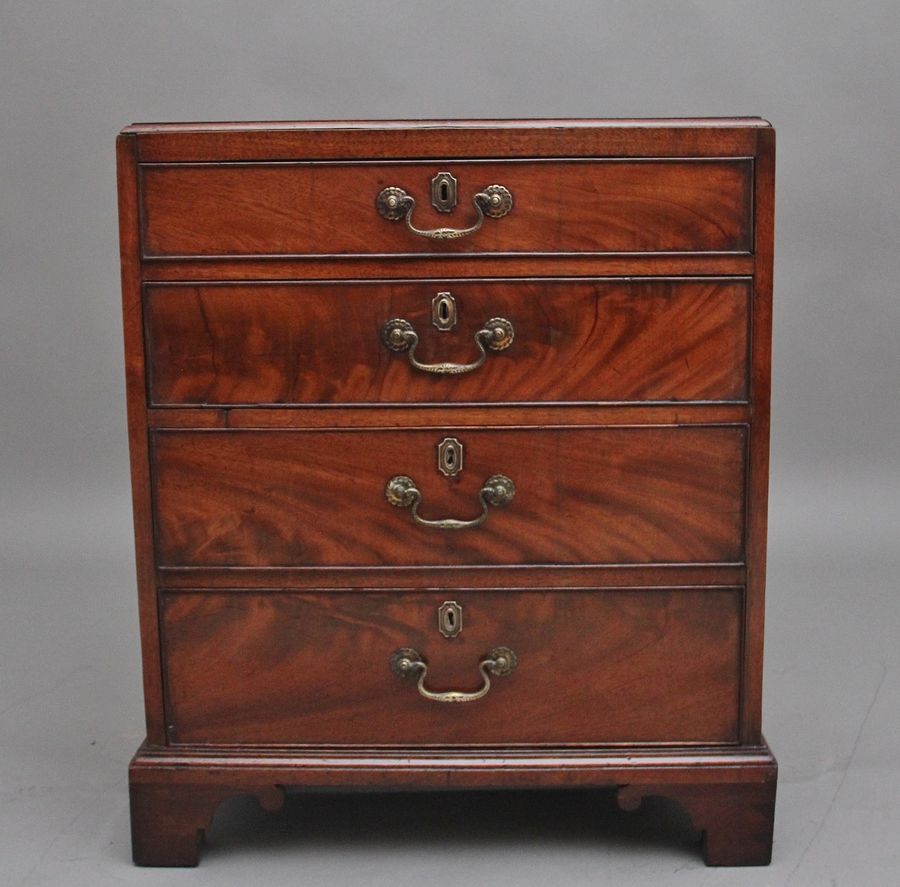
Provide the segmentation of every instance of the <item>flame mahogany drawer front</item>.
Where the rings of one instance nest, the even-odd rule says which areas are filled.
[[[454,597],[463,610],[464,629],[450,640],[434,631],[434,614],[445,598],[441,593],[255,594],[247,593],[165,594],[162,599],[162,641],[169,662],[167,696],[174,743],[289,745],[316,743],[365,745],[375,737],[384,745],[601,743],[734,743],[737,739],[742,591],[738,588],[538,590],[519,592],[457,590]],[[397,675],[389,666],[397,649],[414,648],[429,663],[423,689],[475,693],[484,686],[478,663],[500,645],[511,650],[517,662],[508,675],[492,676],[488,695],[467,705],[437,703],[419,694],[416,680]]]
[[[747,401],[750,280],[545,280],[533,281],[446,280],[433,282],[167,285],[146,287],[145,301],[152,401],[160,405],[498,402]],[[388,344],[385,326],[397,318],[408,322],[418,339],[411,356],[422,368],[410,364],[410,348],[397,351]],[[513,340],[501,350],[479,342],[477,336],[498,315],[510,324]],[[435,364],[462,363],[467,371],[453,374],[434,372]],[[443,302],[443,310],[456,316],[452,329],[436,328]],[[473,367],[486,345],[484,364]]]
[[[144,249],[147,256],[358,255],[480,252],[493,253],[714,252],[750,252],[752,245],[752,166],[749,160],[583,160],[543,162],[461,161],[450,159],[425,163],[288,163],[147,165],[142,168],[142,206],[144,222]],[[409,224],[425,232],[452,226],[460,231],[479,223],[477,196],[494,183],[511,194],[511,207],[503,218],[488,218],[473,236],[435,239],[408,230],[404,218],[389,219],[375,211],[377,197],[387,188],[401,189],[414,201]],[[432,178],[449,167],[458,183],[458,201],[450,221],[431,204]]]
[[[652,428],[280,431],[156,431],[153,436],[154,494],[159,563],[168,566],[324,566],[558,564],[734,563],[743,561],[745,436],[742,428],[656,427]],[[388,483],[397,476],[410,478],[421,495],[416,514],[425,520],[486,518],[481,526],[453,531],[414,523],[409,506],[390,504]],[[454,478],[443,477],[436,468],[436,445],[446,438],[460,441],[464,467]],[[510,501],[482,504],[478,494],[489,477],[508,476],[513,485]]]
[[[288,790],[577,787],[615,790],[622,809],[635,810],[645,795],[666,795],[682,804],[702,837],[710,864],[763,864],[770,858],[777,765],[761,733],[775,136],[768,123],[757,118],[683,121],[469,121],[134,125],[117,141],[128,405],[147,736],[130,767],[133,856],[142,865],[196,865],[199,836],[223,798],[249,792],[275,810]]]

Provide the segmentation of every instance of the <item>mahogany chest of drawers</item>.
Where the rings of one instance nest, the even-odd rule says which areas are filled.
[[[691,816],[710,864],[762,864],[770,859],[777,768],[760,725],[767,496],[775,132],[761,119],[688,121],[505,121],[138,125],[119,135],[118,162],[126,360],[147,736],[130,767],[134,859],[148,865],[195,865],[199,836],[221,799],[248,792],[274,810],[287,790],[554,787],[613,788],[625,810],[652,794],[674,798]]]

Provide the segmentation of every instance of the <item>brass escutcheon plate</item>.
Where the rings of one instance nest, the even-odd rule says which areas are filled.
[[[437,448],[438,456],[438,469],[444,476],[451,477],[458,475],[463,469],[463,456],[464,452],[462,443],[454,437],[449,437],[444,439],[439,443]]]
[[[455,601],[444,601],[438,609],[438,628],[440,633],[446,638],[453,638],[459,635],[462,630],[463,625],[462,606]]]

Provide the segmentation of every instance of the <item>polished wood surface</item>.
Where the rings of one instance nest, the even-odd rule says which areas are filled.
[[[753,274],[757,263],[754,254],[711,253],[643,253],[611,254],[571,254],[554,256],[551,262],[546,255],[514,254],[471,254],[414,256],[365,257],[342,260],[330,256],[258,257],[230,257],[200,256],[188,258],[143,258],[141,263],[145,282],[173,282],[206,281],[210,282],[311,281],[359,280],[434,279],[541,277],[550,274],[561,277],[598,277],[747,276]]]
[[[483,428],[484,405],[456,405],[450,404],[372,405],[359,404],[275,407],[157,407],[146,411],[149,428],[172,429],[228,428],[237,429],[296,428],[424,428],[442,426],[458,428]],[[624,425],[726,425],[749,424],[753,415],[751,405],[695,402],[671,402],[667,404],[605,403],[583,404],[490,404],[490,424],[499,427],[510,426],[519,427]]]
[[[135,864],[147,866],[195,866],[198,862],[198,853],[204,830],[211,824],[214,812],[221,802],[237,794],[251,794],[265,810],[275,811],[281,808],[285,799],[285,790],[280,786],[263,784],[242,790],[232,785],[224,785],[208,780],[190,786],[187,791],[168,780],[156,784],[132,779],[130,786],[132,853]]]
[[[123,299],[147,740],[130,767],[134,858],[143,865],[195,865],[199,838],[221,799],[247,792],[273,810],[287,789],[611,787],[626,811],[654,793],[678,800],[701,833],[708,864],[765,864],[770,858],[777,767],[761,733],[774,194],[774,131],[758,117],[715,120],[395,121],[136,125],[123,131],[118,146]],[[491,316],[510,318],[517,341],[470,376],[425,378],[379,342],[381,325],[396,315],[408,318],[420,333],[419,360],[467,362],[475,358],[474,329]],[[475,690],[478,658],[498,643],[515,647],[521,664],[477,702],[440,708],[390,672],[386,657],[410,643],[429,661],[429,688]],[[374,198],[385,185],[401,186],[416,198],[416,225],[464,227],[474,221],[473,192],[496,181],[514,192],[513,212],[458,241],[428,241],[377,215]],[[384,485],[396,473],[416,479],[424,518],[475,517],[482,481],[499,471],[515,479],[516,497],[478,528],[452,532],[423,528],[384,499]],[[436,444],[450,434],[465,444],[465,470],[450,480],[436,471]],[[459,180],[459,205],[448,215],[430,206],[430,178],[440,170]],[[459,598],[468,617],[462,635],[448,641],[437,632],[436,606]],[[433,293],[450,290],[458,300],[459,323],[440,333],[429,322]]]
[[[661,796],[675,800],[689,816],[694,829],[701,832],[702,850],[706,864],[713,866],[748,866],[767,865],[771,863],[776,789],[776,772],[773,764],[762,779],[724,786],[707,784],[673,785],[628,785],[619,790],[618,803],[624,810],[635,810],[646,796]]]
[[[437,470],[437,444],[456,430],[162,431],[153,432],[154,492],[158,562],[163,565],[225,566],[738,562],[743,558],[745,432],[742,427],[600,428],[586,429],[471,429],[457,435],[464,448],[464,468],[458,476],[446,479]],[[506,474],[516,485],[515,499],[503,508],[491,508],[483,526],[454,531],[417,526],[407,510],[389,505],[384,487],[395,474],[414,478],[422,494],[421,517],[471,519],[479,514],[478,489],[493,474]]]
[[[454,590],[453,599],[463,607],[463,631],[449,640],[433,629],[446,592],[345,596],[302,594],[181,594],[162,598],[162,630],[167,662],[170,742],[282,746],[308,743],[400,745],[630,743],[701,744],[734,742],[737,738],[741,589],[667,589],[504,592]],[[398,648],[415,647],[428,664],[428,689],[474,691],[482,685],[477,663],[499,644],[512,648],[519,663],[511,675],[494,678],[488,695],[474,703],[440,703],[420,697],[414,680],[401,680],[388,669],[389,658]]]
[[[147,256],[260,255],[340,255],[496,253],[711,252],[749,252],[752,244],[752,165],[746,160],[598,161],[584,160],[550,162],[452,161],[390,163],[143,165],[142,174],[143,249]],[[467,228],[477,220],[471,197],[495,182],[513,193],[514,209],[502,219],[488,219],[477,233],[455,240],[429,240],[407,231],[402,221],[385,221],[375,209],[376,196],[387,186],[401,187],[417,200],[413,221],[419,228]],[[439,213],[430,204],[430,179],[445,169],[459,180],[459,204],[451,214]]]
[[[123,137],[135,137],[141,162],[193,162],[309,160],[435,157],[460,158],[508,157],[513,158],[558,157],[751,157],[757,154],[759,140],[770,128],[769,122],[757,117],[734,118],[662,119],[593,119],[325,121],[299,122],[137,124],[123,129]]]
[[[413,589],[425,587],[507,588],[512,589],[724,585],[744,584],[746,577],[746,566],[733,564],[595,565],[535,565],[475,565],[426,567],[420,566],[334,567],[158,567],[158,585],[170,592],[215,589],[237,594],[255,590],[320,588],[337,593],[364,594],[377,589]]]
[[[203,827],[211,821],[216,807],[225,797],[253,795],[265,809],[275,809],[281,804],[281,786],[289,785],[297,791],[426,789],[567,788],[615,789],[620,808],[633,812],[646,796],[655,795],[677,800],[702,836],[704,857],[708,865],[767,865],[771,859],[777,765],[766,743],[753,747],[704,747],[660,750],[632,747],[623,750],[554,748],[502,751],[430,749],[379,750],[370,748],[348,751],[330,748],[285,751],[241,750],[141,746],[129,767],[135,862],[144,865],[197,865]]]
[[[771,385],[775,170],[775,131],[770,128],[759,133],[759,153],[756,163],[755,202],[757,207],[755,240],[758,254],[758,267],[754,279],[751,351],[751,394],[753,413],[748,454],[747,499],[748,600],[744,642],[744,741],[751,742],[761,735],[762,692],[766,575]]]
[[[144,293],[152,400],[156,405],[401,403],[583,401],[745,401],[748,394],[749,280],[448,280],[410,282],[259,285],[149,286]],[[410,321],[419,336],[415,357],[422,362],[470,363],[480,354],[473,338],[489,319],[500,316],[513,323],[516,338],[506,351],[490,352],[483,367],[463,375],[435,375],[411,368],[406,353],[390,351],[382,340],[382,326],[393,317]],[[453,330],[437,330],[433,324],[432,302],[438,292],[451,292],[459,318]]]
[[[133,138],[120,137],[116,145],[119,210],[119,226],[125,377],[134,528],[136,573],[140,622],[143,684],[147,738],[150,743],[165,743],[162,685],[162,667],[156,615],[158,606],[154,574],[155,561],[151,503],[146,374],[142,319],[138,190],[136,158],[137,146]]]

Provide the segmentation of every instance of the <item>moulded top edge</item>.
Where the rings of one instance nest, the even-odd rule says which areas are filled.
[[[123,134],[179,132],[198,132],[322,130],[374,130],[492,128],[523,129],[590,128],[769,128],[773,125],[762,117],[703,117],[697,118],[596,118],[452,119],[330,120],[300,121],[184,122],[133,123],[122,130]]]

